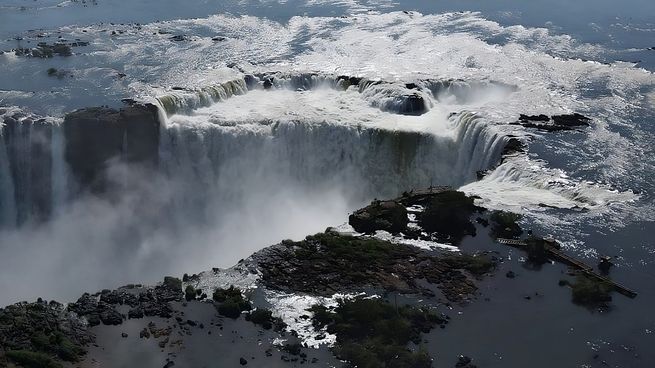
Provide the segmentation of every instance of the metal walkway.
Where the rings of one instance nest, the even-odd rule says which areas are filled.
[[[593,267],[563,252],[559,249],[549,245],[547,242],[544,246],[545,251],[547,252],[552,259],[558,261],[578,270],[588,276],[609,284],[619,293],[630,298],[634,298],[638,295],[636,292],[610,279],[595,272]],[[527,246],[526,242],[521,240],[513,239],[498,238],[497,241],[499,243],[521,248]]]

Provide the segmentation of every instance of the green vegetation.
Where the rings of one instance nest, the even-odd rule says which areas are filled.
[[[326,328],[329,333],[337,334],[337,343],[334,349],[337,356],[341,359],[348,361],[352,367],[364,368],[383,367],[407,367],[420,368],[432,366],[432,361],[429,355],[421,349],[415,352],[408,349],[407,345],[411,341],[418,345],[421,341],[420,334],[429,332],[435,326],[444,322],[439,316],[425,309],[407,306],[396,307],[385,301],[378,299],[357,298],[353,300],[341,300],[335,310],[330,310],[323,306],[313,306],[310,310],[314,314],[312,322],[316,329]]]
[[[289,344],[285,344],[282,348],[282,350],[292,355],[299,355],[302,351],[302,346],[300,343],[296,342],[297,343]]]
[[[42,332],[37,332],[31,339],[32,344],[37,351],[58,355],[56,356],[65,361],[74,362],[78,361],[80,357],[84,354],[84,349],[76,345],[59,331],[48,335]]]
[[[390,256],[397,256],[407,252],[405,247],[400,247],[394,244],[374,238],[366,238],[340,235],[331,233],[320,233],[306,237],[306,240],[293,244],[300,247],[296,250],[296,254],[299,258],[308,259],[315,258],[319,259],[344,260],[355,262],[377,262],[391,260]],[[322,254],[316,251],[316,244],[321,246],[323,251],[328,254]],[[362,265],[354,264],[358,268]]]
[[[445,258],[445,261],[453,267],[464,269],[476,276],[481,276],[490,272],[495,269],[496,263],[490,256],[483,254],[474,255],[463,254]]]
[[[493,211],[489,218],[492,225],[490,231],[491,236],[495,238],[518,238],[523,232],[523,231],[517,222],[520,220],[521,216],[512,212],[500,211]]]
[[[236,288],[232,285],[227,289],[217,288],[213,294],[213,300],[219,303],[218,308],[218,313],[226,317],[234,319],[238,318],[241,312],[252,309],[251,303],[246,299],[243,296],[240,289]]]
[[[188,285],[185,289],[185,299],[188,301],[194,300],[196,298],[196,294],[197,294],[196,290],[192,285]]]
[[[8,358],[15,363],[20,365],[26,368],[62,368],[63,366],[45,353],[36,352],[27,350],[13,350],[6,353],[7,358]]]
[[[182,281],[178,278],[167,276],[164,279],[163,285],[173,290],[181,290],[182,288]]]
[[[374,238],[341,235],[333,232],[329,232],[308,236],[305,240],[297,242],[283,241],[284,251],[260,261],[263,282],[270,288],[287,291],[329,295],[340,290],[355,290],[365,286],[403,293],[419,293],[422,289],[416,284],[416,280],[423,279],[438,286],[451,301],[463,300],[464,295],[474,292],[476,288],[473,282],[461,271],[466,270],[475,275],[481,275],[493,269],[495,262],[488,256],[447,256],[439,253],[427,252],[416,247],[396,244]]]
[[[572,299],[574,303],[591,307],[604,306],[613,299],[610,294],[613,289],[612,285],[606,282],[588,277],[582,274],[581,274],[576,277],[576,281],[570,285],[572,290]]]
[[[268,309],[264,308],[259,308],[245,315],[245,319],[257,325],[261,325],[265,329],[270,331],[274,326],[276,331],[281,331],[286,325],[280,318],[272,316],[272,311]]]

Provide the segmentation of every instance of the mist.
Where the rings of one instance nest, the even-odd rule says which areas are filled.
[[[73,301],[85,291],[93,292],[130,283],[153,283],[168,275],[199,272],[214,267],[229,267],[257,250],[287,238],[298,239],[345,221],[347,213],[359,204],[347,200],[346,189],[334,186],[330,188],[308,188],[283,178],[253,176],[234,183],[240,194],[227,199],[221,196],[221,188],[215,188],[215,192],[195,193],[206,201],[202,209],[192,202],[180,203],[181,193],[190,193],[192,186],[180,178],[172,179],[142,168],[116,164],[109,171],[119,182],[113,194],[101,197],[86,194],[59,210],[58,214],[47,223],[26,225],[20,228],[0,231],[0,304],[4,305],[23,300],[33,300],[39,297],[61,301]]]

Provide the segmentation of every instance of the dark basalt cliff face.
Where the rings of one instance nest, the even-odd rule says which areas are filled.
[[[148,167],[155,167],[158,162],[159,134],[160,124],[157,113],[157,108],[153,105],[134,105],[118,110],[102,107],[90,108],[78,110],[66,115],[63,125],[66,144],[65,151],[65,159],[69,166],[72,174],[81,189],[89,188],[93,192],[99,193],[107,190],[109,179],[107,169],[114,160],[134,164],[141,164]]]

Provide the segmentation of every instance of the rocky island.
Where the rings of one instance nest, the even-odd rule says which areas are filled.
[[[109,365],[118,366],[143,359],[160,359],[162,367],[195,366],[219,362],[226,366],[257,364],[276,366],[303,364],[318,366],[344,365],[362,367],[432,367],[435,359],[423,345],[431,330],[447,328],[450,318],[448,311],[452,305],[465,305],[475,300],[479,281],[492,274],[503,260],[498,251],[463,251],[443,243],[459,244],[464,237],[480,237],[491,243],[500,237],[514,239],[525,238],[525,232],[517,222],[519,216],[507,212],[489,211],[476,205],[473,197],[445,188],[432,188],[423,191],[409,192],[397,199],[374,202],[352,214],[348,223],[305,238],[299,242],[287,240],[260,250],[230,269],[214,269],[198,274],[166,277],[160,285],[134,285],[82,295],[76,302],[65,304],[53,301],[22,302],[0,309],[0,361],[9,366],[49,367]],[[611,300],[612,285],[600,282],[573,271],[574,281],[559,281],[572,288],[572,301],[593,308],[604,306]],[[541,239],[530,233],[526,253],[529,263],[542,264],[548,260]],[[473,359],[463,356],[452,362],[455,367],[476,367]],[[212,344],[221,358],[199,352]],[[129,343],[135,356],[125,357],[124,345]],[[244,351],[237,360],[231,352]],[[479,234],[475,224],[485,231]]]

